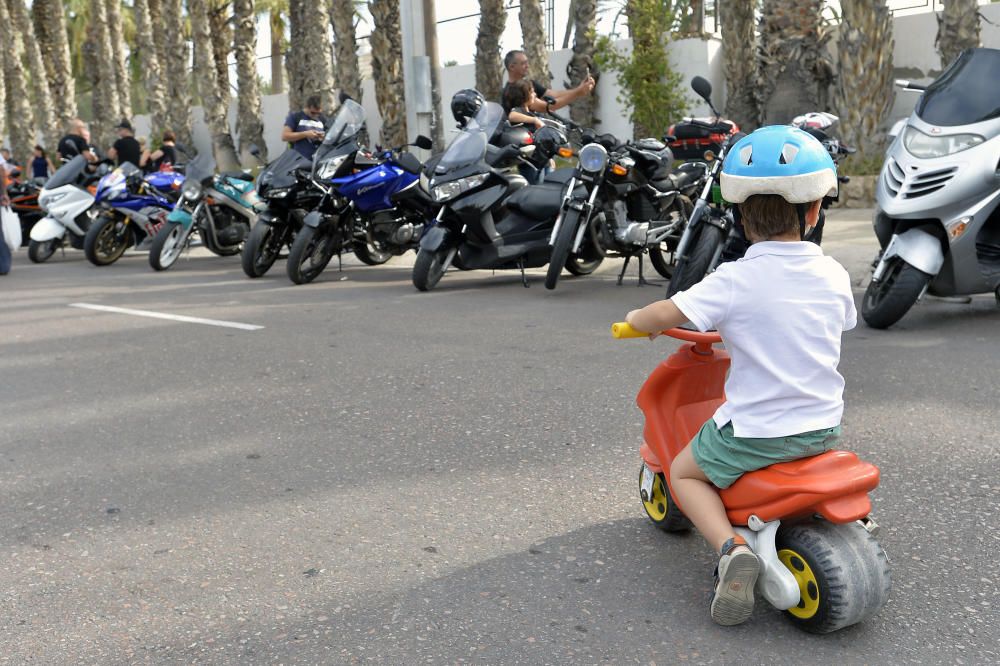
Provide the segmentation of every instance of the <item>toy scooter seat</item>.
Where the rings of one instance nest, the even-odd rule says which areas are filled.
[[[764,521],[793,518],[819,514],[832,522],[843,523],[865,517],[872,510],[868,493],[879,484],[879,471],[877,467],[861,460],[852,452],[832,450],[818,455],[789,462],[777,464],[745,474],[731,486],[719,492],[730,520],[735,525],[746,525],[751,515],[756,515]]]

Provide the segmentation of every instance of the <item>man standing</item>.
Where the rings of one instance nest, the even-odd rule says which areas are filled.
[[[308,98],[303,110],[290,113],[285,120],[280,140],[292,143],[292,147],[307,159],[311,159],[321,141],[324,137],[328,120],[322,113],[322,104],[319,95],[313,95]]]
[[[127,162],[137,167],[140,165],[142,150],[138,141],[134,136],[133,127],[127,119],[123,119],[115,128],[118,132],[119,138],[108,151],[108,158],[117,160],[117,165],[120,166],[124,163]]]
[[[11,270],[12,255],[5,240],[2,225],[0,225],[0,275],[5,275]],[[0,157],[0,207],[5,207],[10,205],[10,200],[7,191],[8,180],[7,179],[7,163],[1,155]]]
[[[88,139],[89,135],[86,124],[79,118],[74,118],[70,123],[67,133],[59,142],[57,146],[57,154],[62,164],[79,155],[83,155],[88,161],[93,162],[97,161],[97,157],[90,148]]]
[[[577,99],[590,94],[594,90],[595,82],[592,76],[589,76],[577,86],[569,90],[561,90],[557,91],[546,88],[536,81],[532,81],[535,93],[535,98],[528,110],[538,112],[554,111],[568,105]],[[524,51],[518,50],[511,50],[504,56],[504,65],[508,76],[508,80],[501,97],[503,99],[507,86],[528,77],[529,63],[528,58]],[[556,99],[555,103],[548,103],[543,97],[550,97]],[[504,109],[509,113],[510,109]]]

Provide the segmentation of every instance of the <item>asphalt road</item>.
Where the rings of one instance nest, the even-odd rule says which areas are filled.
[[[928,298],[888,332],[860,327],[845,336],[842,370],[847,379],[844,447],[881,466],[883,480],[873,498],[894,580],[891,600],[875,619],[828,636],[804,635],[762,601],[750,623],[734,628],[715,627],[707,613],[714,557],[698,535],[665,535],[649,525],[636,495],[642,418],[633,398],[649,371],[677,345],[672,341],[612,341],[607,328],[629,310],[662,296],[662,287],[636,287],[634,267],[621,287],[614,283],[619,261],[587,279],[566,279],[551,293],[535,271],[526,290],[515,273],[450,273],[427,295],[412,289],[406,257],[372,269],[347,260],[307,286],[292,286],[280,265],[259,281],[244,278],[237,259],[193,254],[162,275],[149,270],[145,255],[128,255],[111,267],[95,268],[76,251],[33,266],[20,251],[10,275],[0,278],[0,591],[0,664],[204,663],[208,664],[493,663],[986,664],[1000,661],[998,613],[1000,361],[996,343],[1000,314],[991,294],[964,304]],[[848,266],[860,286],[875,249],[867,211],[840,211],[827,226],[825,249]],[[260,325],[252,331],[69,307],[76,302]]]

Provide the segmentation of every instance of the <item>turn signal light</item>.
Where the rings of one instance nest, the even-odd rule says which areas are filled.
[[[628,173],[628,169],[620,165],[615,164],[611,168],[611,172],[615,175],[620,176],[624,176]]]
[[[948,223],[945,225],[950,238],[953,241],[961,237],[966,230],[968,225],[972,220],[973,216],[966,216]]]
[[[564,158],[570,158],[575,154],[571,148],[563,147],[558,149],[558,155]]]

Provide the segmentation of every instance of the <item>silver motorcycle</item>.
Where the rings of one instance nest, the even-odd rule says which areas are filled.
[[[896,81],[903,89],[922,93],[915,109],[889,147],[877,184],[874,228],[881,248],[862,305],[862,317],[873,328],[887,328],[899,320],[926,292],[941,297],[995,292],[1000,301],[1000,103],[1000,49],[977,48],[964,51],[940,77],[926,87],[906,81]]]

